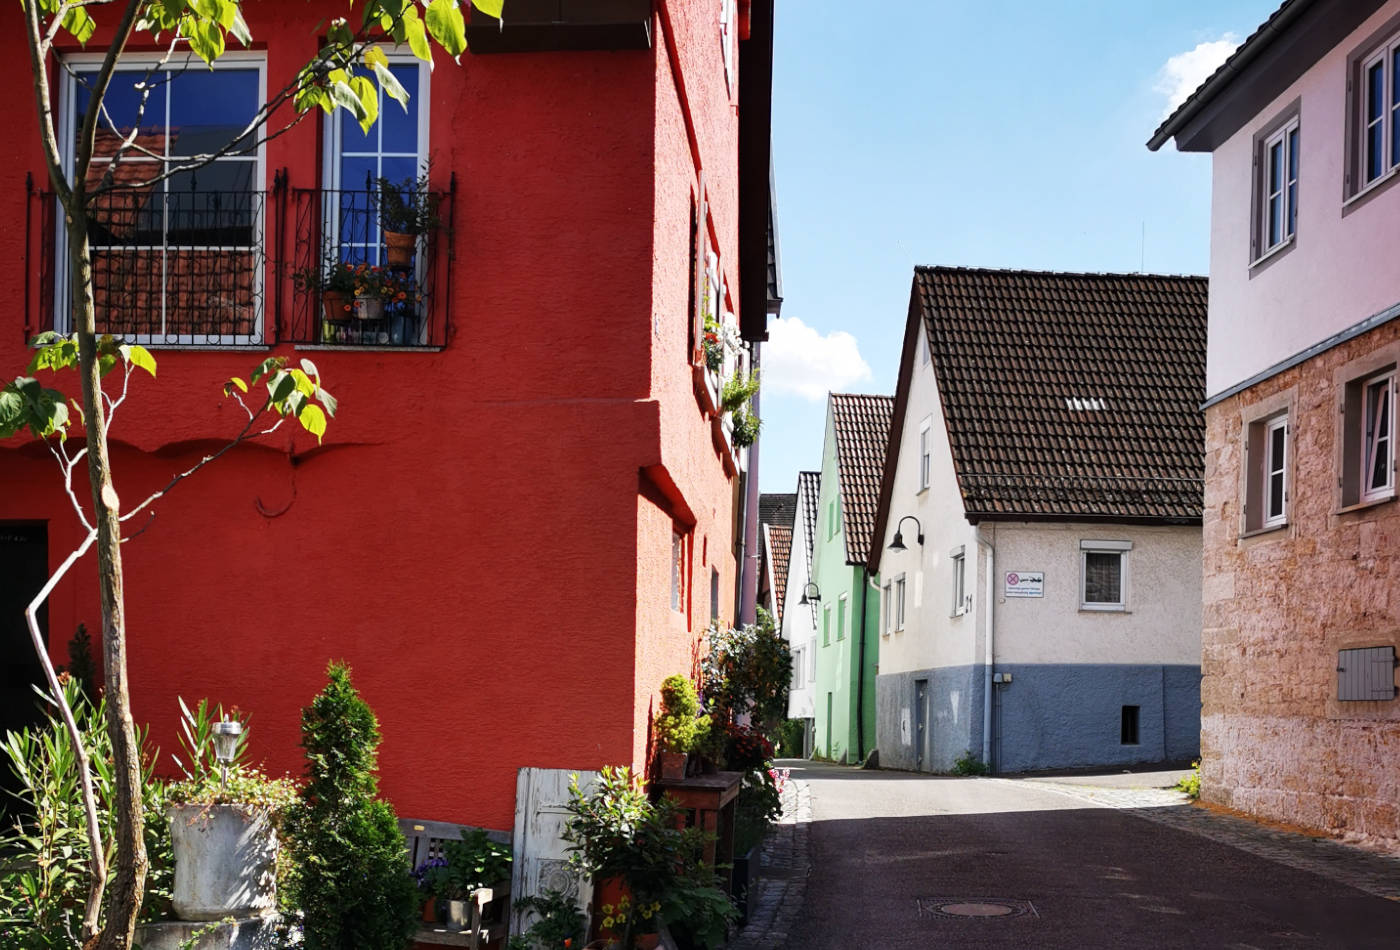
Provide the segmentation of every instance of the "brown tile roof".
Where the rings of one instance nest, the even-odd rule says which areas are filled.
[[[1206,277],[1061,273],[916,267],[914,289],[928,338],[964,505],[970,518],[1026,515],[1200,522],[1203,500],[1203,415],[1207,282]]]
[[[792,527],[769,523],[767,527],[768,551],[771,565],[776,624],[781,628],[793,533]]]
[[[792,529],[795,519],[797,498],[796,493],[764,493],[759,496],[759,523],[779,525]]]
[[[836,458],[841,498],[842,522],[845,536],[847,563],[862,564],[866,562],[873,536],[876,512],[893,408],[893,397],[888,395],[834,394],[830,396],[836,444]]]
[[[820,482],[820,472],[810,471],[802,471],[798,473],[799,498],[801,499],[807,559],[809,570],[814,558],[815,543],[818,526],[818,513]]]

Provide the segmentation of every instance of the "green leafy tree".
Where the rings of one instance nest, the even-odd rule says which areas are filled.
[[[376,771],[380,734],[375,714],[352,686],[349,668],[334,662],[328,668],[328,685],[302,713],[302,744],[307,762],[307,782],[300,794],[301,802],[287,817],[291,855],[291,900],[303,911],[304,945],[308,950],[398,950],[408,944],[421,901],[407,863],[406,844],[392,808],[378,797]]]
[[[272,93],[247,126],[211,152],[163,159],[142,148],[135,133],[115,129],[104,105],[114,74],[133,42],[166,51],[154,69],[198,68],[220,59],[230,41],[248,46],[253,40],[239,0],[20,0],[41,151],[65,224],[71,336],[47,335],[34,341],[35,357],[26,374],[0,389],[0,439],[24,432],[53,446],[70,498],[88,535],[46,586],[30,611],[30,630],[53,694],[63,699],[33,612],[75,561],[95,547],[98,566],[102,664],[114,769],[113,796],[118,823],[112,888],[91,779],[92,763],[84,752],[72,710],[62,702],[61,716],[75,744],[90,855],[80,943],[106,950],[130,949],[150,865],[144,842],[140,757],[132,719],[128,680],[122,556],[123,525],[220,452],[178,476],[163,490],[125,512],[115,487],[108,445],[109,428],[136,368],[155,375],[155,361],[145,349],[98,334],[90,237],[101,207],[119,192],[140,192],[227,155],[248,153],[316,110],[348,110],[366,131],[378,118],[379,89],[404,107],[409,96],[390,72],[383,44],[399,44],[429,62],[436,48],[455,58],[466,50],[465,5],[499,18],[503,0],[366,0],[346,6],[357,22],[339,16],[326,23],[322,46],[290,84]],[[276,357],[255,370],[251,382],[267,379],[267,397],[249,398],[248,384],[235,377],[225,388],[249,413],[248,425],[223,450],[264,432],[264,418],[294,419],[320,438],[332,407],[312,368],[293,369]],[[69,165],[64,164],[51,77],[63,70],[55,50],[71,40],[104,46],[103,60],[88,80],[87,109],[77,118]],[[75,372],[79,394],[73,398],[40,382],[38,372]],[[72,484],[75,467],[85,459],[91,508],[85,511]],[[98,135],[116,135],[117,147],[93,166]],[[65,450],[73,413],[85,437],[82,450]],[[104,380],[120,366],[117,382],[104,389]],[[132,129],[142,126],[143,97]]]

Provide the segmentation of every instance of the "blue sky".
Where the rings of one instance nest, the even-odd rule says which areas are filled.
[[[890,0],[869,4],[823,0],[778,0],[773,128],[784,297],[783,313],[765,350],[760,486],[766,492],[794,492],[798,470],[819,468],[827,390],[893,393],[914,265],[984,266],[1077,271],[1138,271],[1205,274],[1209,263],[1209,156],[1179,154],[1171,144],[1152,154],[1144,143],[1163,117],[1172,86],[1193,85],[1277,8],[1278,0],[1087,0],[1044,2]]]

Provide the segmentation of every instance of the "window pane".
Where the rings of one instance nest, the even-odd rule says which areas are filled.
[[[1122,602],[1121,593],[1121,580],[1122,556],[1115,552],[1085,552],[1084,559],[1085,582],[1084,602],[1092,604],[1117,604]]]
[[[166,87],[158,78],[153,79],[142,110],[142,86],[146,79],[146,71],[122,70],[114,73],[104,100],[107,119],[99,119],[99,130],[94,143],[94,156],[99,157],[114,155],[119,142],[139,123],[140,127],[150,129],[156,136],[152,141],[140,141],[141,146],[164,155],[164,139],[156,132],[165,125]],[[75,108],[69,130],[74,144],[90,99],[88,85],[96,73],[80,72],[75,83]]]
[[[1378,122],[1368,128],[1366,144],[1366,178],[1369,182],[1379,176],[1384,170],[1383,160],[1384,138],[1384,132],[1383,123]]]
[[[206,70],[201,65],[173,75],[169,85],[170,105],[170,153],[174,155],[192,155],[213,152],[224,146],[250,124],[259,107],[258,72],[253,69],[230,69]],[[246,147],[252,140],[246,137],[239,147]]]
[[[1286,232],[1285,236],[1291,236],[1296,233],[1297,201],[1297,184],[1295,180],[1288,186],[1287,199],[1288,216]]]
[[[1273,247],[1279,244],[1283,239],[1282,229],[1283,225],[1282,195],[1275,195],[1269,198],[1268,207],[1268,234],[1267,243],[1268,247]]]
[[[1269,492],[1268,517],[1272,519],[1283,515],[1284,475],[1282,471],[1270,473]]]
[[[1367,70],[1367,94],[1366,115],[1368,122],[1380,119],[1384,112],[1385,83],[1384,78],[1385,61],[1379,61]]]
[[[418,149],[418,112],[420,104],[418,97],[418,82],[419,70],[416,64],[391,65],[390,70],[407,92],[409,96],[407,110],[396,101],[381,94],[382,151],[388,153],[405,153],[416,156]]]
[[[1284,464],[1284,458],[1286,438],[1286,426],[1277,426],[1270,431],[1269,462],[1269,472],[1282,472]]]
[[[379,130],[379,124],[372,126],[368,133],[363,132],[359,123],[349,110],[340,110],[340,125],[341,147],[342,152],[373,152],[378,150]]]
[[[1268,159],[1269,165],[1269,194],[1274,194],[1280,191],[1283,185],[1283,144],[1282,140],[1270,146]]]

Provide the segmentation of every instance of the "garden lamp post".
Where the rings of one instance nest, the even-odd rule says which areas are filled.
[[[221,767],[221,784],[226,786],[228,766],[233,762],[243,730],[241,722],[234,720],[226,720],[213,724],[213,737],[216,757]]]

